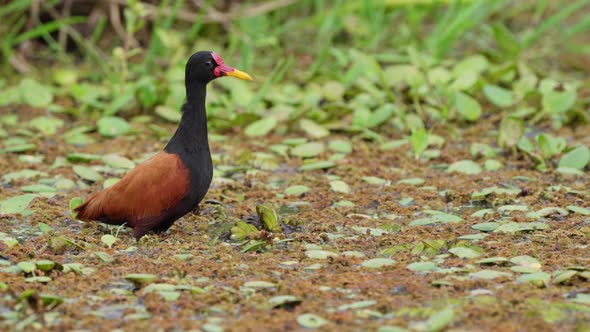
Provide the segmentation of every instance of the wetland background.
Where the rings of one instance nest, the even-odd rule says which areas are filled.
[[[0,9],[0,329],[12,331],[49,330],[153,330],[236,331],[265,330],[474,331],[590,331],[590,199],[588,174],[590,155],[590,0],[562,1],[295,0],[225,1],[190,0],[145,1],[3,0]],[[216,50],[226,62],[252,74],[254,83],[228,79],[213,81],[208,90],[208,126],[215,171],[213,184],[198,212],[183,217],[164,235],[149,235],[136,242],[129,229],[76,221],[69,208],[98,189],[110,186],[138,163],[161,150],[175,129],[185,97],[184,63],[197,50]]]

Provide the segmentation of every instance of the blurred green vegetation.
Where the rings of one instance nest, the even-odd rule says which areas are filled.
[[[192,52],[205,49],[218,51],[229,64],[250,72],[256,80],[255,85],[233,80],[218,80],[209,95],[210,128],[216,132],[245,127],[245,135],[254,136],[303,130],[313,137],[320,138],[335,130],[352,132],[381,143],[392,137],[408,136],[417,157],[427,148],[430,129],[437,125],[468,126],[483,119],[501,119],[498,129],[498,145],[532,155],[543,168],[545,159],[569,149],[548,139],[549,135],[538,136],[533,143],[525,134],[529,127],[541,125],[557,128],[584,122],[588,120],[588,69],[590,16],[582,14],[590,9],[590,0],[582,0],[559,3],[555,1],[451,1],[399,0],[327,1],[323,0],[209,1],[115,1],[93,4],[84,2],[11,0],[0,9],[2,44],[0,105],[26,104],[53,112],[93,118],[106,117],[107,124],[141,114],[156,114],[169,121],[178,121],[180,107],[184,100],[184,63]]]

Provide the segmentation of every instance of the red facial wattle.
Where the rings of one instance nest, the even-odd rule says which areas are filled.
[[[215,52],[211,52],[211,56],[217,65],[213,71],[215,76],[218,77],[225,76],[225,75],[234,77],[245,80],[254,80],[248,74],[229,66],[225,65],[222,58],[217,54]]]
[[[213,58],[217,65],[214,71],[215,76],[218,77],[222,76],[222,74],[226,74],[226,73],[234,71],[235,69],[229,66],[225,65],[222,58],[217,54],[213,52],[211,54]]]

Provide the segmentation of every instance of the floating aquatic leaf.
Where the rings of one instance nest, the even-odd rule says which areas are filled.
[[[334,180],[336,181],[330,181],[330,188],[332,191],[346,194],[350,193],[350,186],[344,182],[339,180]]]
[[[559,162],[558,166],[561,168],[572,168],[582,170],[590,161],[590,149],[585,146],[580,146],[563,155]]]
[[[583,304],[590,305],[590,294],[588,294],[578,293],[574,299],[572,301]]]
[[[299,123],[301,129],[306,133],[308,137],[315,139],[323,138],[324,137],[329,136],[330,132],[329,130],[322,126],[311,120],[306,119],[302,119]]]
[[[74,165],[73,168],[74,172],[83,179],[86,180],[94,182],[102,181],[103,177],[98,172],[93,169],[89,167],[78,165]]]
[[[130,169],[134,168],[135,167],[135,163],[127,158],[121,156],[116,154],[109,154],[102,157],[103,162],[108,165],[115,168]]]
[[[436,270],[438,267],[435,263],[431,262],[416,262],[408,265],[407,268],[413,271],[418,272],[422,272]]]
[[[330,150],[341,153],[351,153],[352,151],[352,146],[350,142],[349,141],[341,140],[331,140],[328,146]]]
[[[414,330],[419,331],[435,332],[443,329],[453,321],[454,317],[454,312],[452,308],[447,308],[443,310],[432,315],[428,320],[421,322],[412,322],[411,326]]]
[[[295,296],[291,295],[282,295],[280,296],[275,296],[269,299],[268,301],[271,305],[273,308],[294,307],[302,302],[302,300]]]
[[[396,184],[406,184],[410,185],[419,186],[425,183],[425,180],[421,178],[406,178],[408,179],[403,179],[399,180]]]
[[[569,211],[586,216],[589,216],[590,214],[590,209],[576,206],[570,205],[566,207]]]
[[[156,280],[157,276],[153,274],[139,273],[134,273],[130,274],[127,274],[124,278],[128,281],[132,282],[132,283],[141,285],[142,284],[147,284],[152,282]]]
[[[108,234],[106,234],[101,237],[101,242],[108,246],[110,249],[117,240],[117,238],[112,235]]]
[[[310,258],[317,259],[326,259],[329,257],[335,257],[338,255],[335,253],[330,251],[315,249],[313,250],[307,250],[305,253],[306,256]]]
[[[35,263],[26,261],[22,262],[17,263],[17,266],[25,273],[31,273],[35,270],[36,266]]]
[[[489,209],[482,209],[475,212],[471,214],[472,217],[481,218],[482,218],[489,214],[493,214],[495,210],[487,208]]]
[[[514,96],[511,91],[505,89],[498,86],[492,85],[486,85],[483,90],[484,94],[490,102],[494,104],[499,107],[506,107],[510,106],[514,104]]]
[[[516,281],[519,283],[530,283],[538,287],[546,287],[550,282],[550,276],[548,273],[544,272],[537,272],[533,273],[523,274],[522,276],[518,277]]]
[[[495,171],[500,169],[504,165],[498,161],[494,159],[489,159],[491,160],[486,160],[484,164],[484,169],[488,171]]]
[[[513,272],[524,273],[532,273],[540,271],[541,267],[541,263],[535,258],[527,255],[517,256],[510,259],[510,262],[516,265],[510,268]]]
[[[97,124],[98,128],[98,132],[103,136],[108,137],[114,137],[124,135],[128,133],[130,129],[129,123],[123,119],[119,117],[109,116],[108,117],[104,117],[98,120]]]
[[[23,101],[31,106],[36,107],[47,107],[52,103],[53,99],[53,93],[50,86],[44,85],[35,80],[28,78],[23,78],[20,83],[20,88],[22,99]]]
[[[378,177],[370,176],[363,176],[362,179],[364,182],[375,185],[385,185],[389,183],[389,181]]]
[[[461,160],[463,161],[458,161],[452,164],[448,167],[447,172],[457,172],[472,175],[481,173],[482,171],[481,167],[476,163],[470,160]]]
[[[376,305],[378,301],[371,300],[367,300],[365,301],[360,301],[352,303],[340,305],[337,309],[337,310],[342,311],[344,311],[352,309],[361,309]]]
[[[456,247],[449,249],[449,252],[461,258],[475,258],[481,256],[482,253],[467,247]]]
[[[511,274],[506,272],[502,272],[493,270],[483,270],[476,272],[472,273],[469,275],[471,278],[478,279],[482,279],[489,280],[498,278],[503,277],[509,277],[513,275]]]
[[[42,283],[46,283],[52,280],[52,278],[47,276],[34,276],[25,279],[25,282],[32,283],[37,282]]]
[[[375,259],[370,259],[362,262],[361,264],[363,267],[370,268],[380,268],[386,266],[394,265],[395,261],[389,258],[373,258]]]
[[[33,199],[39,196],[35,194],[25,194],[6,199],[0,202],[0,215],[13,214],[25,214],[27,215],[31,213],[27,208]]]
[[[291,149],[290,153],[294,156],[305,158],[313,157],[318,155],[324,152],[324,145],[321,143],[312,142],[308,143],[305,143],[297,146]]]
[[[329,323],[327,320],[317,315],[309,313],[299,315],[296,320],[301,326],[305,328],[312,329],[319,328]]]
[[[267,116],[248,125],[245,129],[244,133],[248,136],[253,137],[257,137],[264,136],[270,133],[277,126],[278,122],[276,118],[272,116]]]
[[[458,91],[455,95],[455,107],[457,108],[457,112],[464,118],[469,121],[474,121],[478,120],[481,114],[481,107],[479,103],[475,99],[470,96],[466,94]]]
[[[55,135],[58,129],[62,127],[64,123],[64,121],[58,118],[47,117],[45,116],[41,116],[33,119],[29,122],[30,126],[36,129],[45,135]]]
[[[275,210],[271,207],[263,204],[256,205],[256,211],[260,218],[262,222],[265,229],[270,232],[274,233],[278,233],[282,232],[282,228],[278,220],[278,216]]]
[[[52,193],[57,191],[57,189],[51,186],[40,184],[36,184],[32,185],[24,186],[20,189],[24,192],[35,193]]]
[[[578,271],[572,270],[567,270],[557,274],[554,279],[554,283],[559,284],[564,283],[568,281],[572,278],[578,274]]]
[[[300,196],[310,191],[310,188],[304,185],[293,185],[295,186],[291,186],[285,189],[284,194],[290,196]]]
[[[566,112],[574,106],[577,96],[576,90],[564,90],[562,91],[550,90],[543,93],[542,102],[543,110],[550,113],[561,113]]]
[[[49,175],[47,173],[35,170],[27,169],[26,169],[16,172],[7,173],[2,176],[3,180],[7,182],[11,182],[15,180],[26,179],[30,179],[41,176],[45,176]]]
[[[300,167],[299,166],[299,170],[303,171],[310,170],[314,170],[331,168],[335,166],[334,162],[328,161],[315,161],[317,162],[306,163]]]
[[[524,122],[520,119],[515,118],[507,116],[502,119],[500,125],[497,142],[500,147],[512,147],[518,144],[520,140],[524,133]]]
[[[504,257],[491,257],[489,258],[481,259],[475,262],[475,263],[480,264],[492,264],[503,263],[508,261],[508,259]]]
[[[67,160],[71,162],[88,162],[101,159],[100,155],[84,153],[71,153],[66,156]]]
[[[490,232],[495,230],[502,224],[495,222],[483,222],[485,223],[481,223],[473,225],[472,224],[472,228],[478,230],[486,232]]]
[[[56,263],[50,260],[39,260],[35,262],[35,264],[36,268],[40,270],[40,271],[47,272],[51,271],[56,265]]]
[[[246,223],[242,221],[238,221],[235,226],[231,228],[231,234],[230,238],[235,241],[244,241],[245,239],[254,237],[258,232],[258,229],[253,225]]]
[[[245,282],[243,286],[249,288],[260,289],[269,288],[273,288],[277,285],[271,282],[263,281],[247,281],[249,282]]]

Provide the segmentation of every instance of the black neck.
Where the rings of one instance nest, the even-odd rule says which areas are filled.
[[[192,86],[187,86],[187,100],[182,107],[182,115],[180,123],[174,135],[166,146],[164,150],[169,153],[174,153],[182,155],[204,152],[209,153],[207,124],[207,120],[205,103],[206,95],[206,84],[199,83]]]

